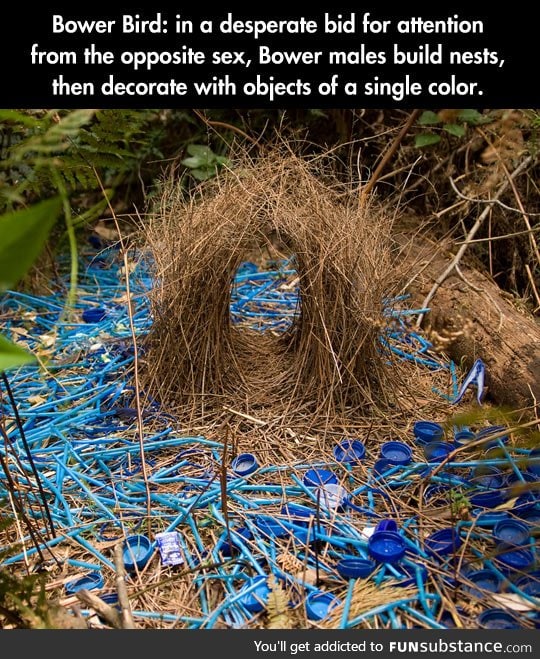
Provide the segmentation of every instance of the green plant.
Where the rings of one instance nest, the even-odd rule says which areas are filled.
[[[62,201],[56,197],[39,203],[28,208],[4,214],[0,218],[0,292],[15,285],[25,274],[39,254],[60,211]],[[30,363],[35,360],[33,356],[15,344],[0,335],[0,372],[12,367]]]
[[[466,519],[471,508],[471,504],[469,500],[461,491],[454,489],[449,491],[450,497],[452,515],[458,518],[462,519]]]
[[[208,146],[197,144],[189,144],[186,150],[189,155],[180,162],[189,169],[192,176],[199,181],[203,181],[213,177],[223,165],[227,165],[229,161],[227,157],[216,154]]]
[[[446,113],[436,113],[430,110],[424,111],[420,116],[418,120],[418,126],[440,126],[440,130],[456,137],[461,138],[466,135],[468,125],[480,125],[491,121],[490,115],[484,115],[475,109],[462,109],[455,113],[451,113],[449,117]],[[442,140],[441,133],[431,132],[423,132],[415,136],[415,146],[420,148],[430,146],[438,143]]]
[[[3,151],[0,166],[0,211],[9,211],[49,196],[55,192],[60,194],[66,231],[55,242],[61,249],[66,238],[68,242],[71,256],[71,281],[66,303],[66,310],[72,309],[76,301],[78,270],[78,248],[76,231],[99,218],[107,206],[98,178],[103,182],[108,199],[112,201],[118,188],[140,175],[139,169],[149,157],[162,157],[157,145],[163,136],[163,126],[159,114],[151,110],[105,110],[81,109],[72,111],[42,110],[0,110],[0,133]]]

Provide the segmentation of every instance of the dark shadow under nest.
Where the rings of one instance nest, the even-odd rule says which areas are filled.
[[[397,252],[391,241],[392,215],[373,205],[359,206],[357,190],[330,177],[331,162],[322,158],[307,159],[274,153],[255,160],[245,160],[188,195],[173,175],[165,181],[161,201],[147,225],[148,248],[154,262],[156,284],[152,293],[153,324],[146,344],[146,390],[169,409],[185,409],[200,418],[232,405],[248,414],[267,414],[282,418],[309,415],[311,419],[342,419],[366,410],[392,389],[397,370],[390,367],[378,337],[385,322],[383,299],[393,293],[400,278]],[[238,267],[253,250],[270,249],[278,243],[294,257],[300,295],[300,310],[291,328],[278,337],[234,327],[230,317],[231,284]]]

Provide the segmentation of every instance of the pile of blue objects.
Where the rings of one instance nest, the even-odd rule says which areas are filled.
[[[504,628],[539,625],[540,580],[538,544],[540,459],[537,450],[515,448],[503,427],[448,429],[431,420],[417,420],[408,441],[385,441],[376,456],[368,456],[361,437],[342,437],[334,444],[331,458],[315,462],[265,466],[263,456],[243,452],[227,464],[225,481],[221,467],[224,445],[203,436],[186,436],[174,430],[174,420],[152,400],[143,409],[145,462],[149,487],[147,492],[137,433],[132,370],[134,358],[122,260],[115,249],[107,247],[88,254],[82,263],[76,322],[62,320],[63,292],[39,296],[12,291],[0,298],[0,329],[39,355],[42,367],[28,366],[8,374],[33,460],[47,497],[56,537],[43,537],[39,549],[25,536],[24,547],[5,546],[1,567],[36,564],[39,554],[68,564],[76,576],[65,584],[66,598],[86,587],[111,603],[115,601],[112,545],[122,541],[124,562],[132,583],[141,585],[152,566],[192,575],[191,584],[199,609],[150,611],[134,608],[134,618],[151,626],[174,623],[187,628],[248,627],[255,616],[264,616],[273,587],[284,588],[292,611],[301,611],[306,624],[336,627],[444,628],[458,624],[475,627]],[[298,314],[298,286],[291,262],[279,262],[273,271],[245,262],[237,272],[231,295],[231,321],[258,330],[287,331]],[[452,400],[460,401],[465,387],[475,383],[480,399],[484,368],[477,363],[460,388],[454,365],[429,352],[429,342],[412,330],[407,320],[424,310],[399,309],[406,298],[385,301],[391,329],[380,340],[396,356],[430,370],[448,369],[453,383]],[[0,448],[26,498],[26,513],[45,529],[46,523],[32,470],[8,401],[3,397],[1,411],[10,443]],[[142,338],[152,325],[147,295],[152,283],[145,258],[137,258],[137,267],[129,274],[135,332]],[[380,587],[385,599],[375,607],[358,612],[356,599],[364,582]],[[63,546],[81,548],[76,558],[56,551]],[[445,608],[448,595],[456,603],[453,612]],[[0,498],[7,498],[7,485],[2,481]],[[152,534],[147,530],[149,496]],[[227,511],[222,508],[224,487],[227,493]],[[473,600],[478,609],[462,607]]]

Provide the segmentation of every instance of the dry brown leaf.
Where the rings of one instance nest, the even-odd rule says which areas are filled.
[[[282,586],[277,580],[274,575],[271,575],[268,580],[270,591],[266,608],[268,616],[268,629],[290,629],[294,628],[294,618],[292,612],[289,607],[289,596]]]
[[[94,228],[94,232],[100,237],[106,240],[115,242],[119,240],[118,232],[114,229],[109,228],[101,224],[97,224]]]
[[[40,341],[41,343],[45,348],[49,348],[55,345],[56,341],[56,335],[52,334],[43,334],[40,337]]]
[[[33,395],[28,397],[28,402],[29,402],[34,406],[38,406],[43,404],[47,402],[46,398],[40,395]]]
[[[14,327],[10,328],[11,333],[16,335],[19,336],[27,337],[29,334],[28,330],[24,328],[20,327]]]
[[[503,594],[494,594],[491,596],[493,600],[497,601],[500,605],[513,611],[522,612],[531,611],[540,609],[540,599],[537,599],[537,603],[536,605],[523,598],[519,595],[515,593],[505,593]]]

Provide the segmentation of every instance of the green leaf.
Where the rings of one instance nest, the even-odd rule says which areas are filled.
[[[60,197],[50,199],[40,202],[26,209],[0,215],[0,291],[13,286],[24,276],[41,251],[51,228],[60,212],[62,203]]]
[[[12,158],[16,161],[21,160],[29,153],[38,153],[45,154],[58,153],[66,150],[70,147],[84,125],[90,122],[96,111],[92,109],[84,109],[72,111],[50,127],[43,133],[25,140],[12,151]]]
[[[191,173],[196,179],[200,181],[204,181],[209,179],[214,176],[215,172],[214,168],[210,168],[200,169],[192,169]]]
[[[431,133],[423,133],[425,134],[420,134],[415,137],[415,147],[423,147],[436,144],[442,139],[439,135]]]
[[[39,125],[39,121],[38,119],[27,114],[22,113],[12,109],[0,109],[0,122],[11,122],[21,124],[27,127],[32,128]]]
[[[182,160],[181,164],[189,168],[196,168],[207,165],[208,161],[198,156],[191,156],[193,157],[188,157]]]
[[[436,125],[442,123],[442,122],[438,115],[432,111],[424,111],[418,120],[418,125]]]
[[[442,127],[445,131],[457,137],[463,137],[466,133],[465,127],[457,124],[446,124]]]
[[[5,338],[4,336],[0,335],[0,373],[10,368],[20,366],[35,362],[35,357],[31,354]]]
[[[489,122],[492,119],[487,115],[483,115],[475,109],[462,109],[458,114],[458,118],[463,121],[471,124],[476,125]]]
[[[328,114],[323,111],[324,110],[318,109],[308,109],[308,112],[311,117],[316,118],[322,118],[326,119],[328,118]]]
[[[192,144],[187,145],[187,152],[192,156],[197,156],[202,158],[206,160],[210,160],[214,157],[214,153],[212,151],[208,146],[204,145]]]

